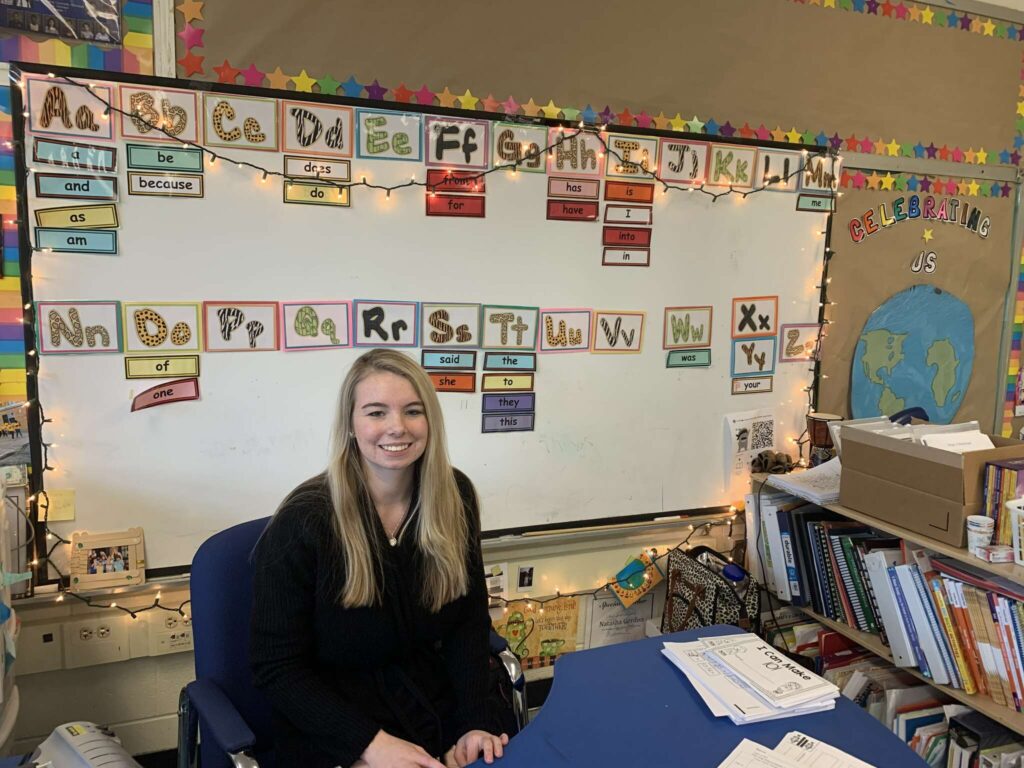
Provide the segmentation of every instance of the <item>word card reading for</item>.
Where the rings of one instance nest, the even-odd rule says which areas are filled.
[[[481,391],[527,392],[534,390],[534,373],[483,373]]]
[[[426,165],[430,167],[459,168],[485,170],[489,168],[490,121],[459,120],[437,117],[427,117],[425,121],[426,147]]]
[[[660,142],[658,170],[658,176],[669,184],[699,186],[706,181],[710,146],[707,142],[686,141],[668,138],[661,138]]]
[[[521,349],[532,350],[536,348],[538,311],[538,307],[483,305],[483,334],[481,346],[486,349]]]
[[[203,302],[203,332],[205,341],[204,350],[208,352],[224,352],[239,351],[252,352],[277,350],[279,346],[278,302]]]
[[[731,362],[731,376],[738,377],[774,373],[775,368],[776,336],[763,338],[736,339],[732,341]]]
[[[203,93],[204,122],[204,141],[206,145],[270,151],[278,151],[278,105],[276,99],[208,93]]]
[[[24,75],[22,80],[25,84],[29,125],[33,133],[63,136],[78,136],[111,141],[113,137],[113,122],[104,103],[114,103],[112,88],[98,85],[94,88],[95,96],[86,89],[75,85],[61,84],[48,77]]]
[[[361,159],[392,160],[422,162],[423,156],[422,131],[422,116],[416,114],[392,112],[378,112],[357,108],[356,113],[357,139],[357,156]]]
[[[544,149],[547,145],[547,129],[539,126],[526,126],[509,123],[499,123],[494,126],[494,142],[493,163],[495,167],[507,166],[507,171],[522,171],[532,173],[545,173],[545,157]]]
[[[95,353],[121,353],[121,318],[120,303],[116,301],[91,301],[69,302],[41,301],[36,303],[36,314],[38,325],[37,336],[40,354]]]
[[[665,309],[663,348],[667,350],[694,347],[711,347],[713,306],[690,306],[688,307],[669,307]]]
[[[349,158],[353,156],[354,140],[354,113],[352,107],[281,100],[281,151]]]
[[[639,353],[642,347],[645,313],[595,310],[592,351],[596,353]]]
[[[285,302],[281,304],[283,336],[283,347],[284,351],[343,348],[351,346],[350,331],[350,303],[345,301],[327,301],[325,302]]]
[[[423,348],[443,346],[479,347],[481,342],[480,326],[481,304],[445,304],[424,302],[421,306],[421,311],[423,334],[422,344]]]
[[[149,141],[167,141],[171,139],[193,143],[199,141],[199,102],[197,93],[183,90],[121,84],[119,88],[120,108],[128,114],[120,116],[121,134],[125,139]]]
[[[732,311],[731,334],[732,338],[754,337],[772,335],[777,332],[778,295],[754,297],[734,298],[732,302]]]
[[[353,315],[356,332],[355,346],[378,346],[413,347],[419,345],[418,306],[417,302],[382,302],[366,300],[356,300],[353,306]]]
[[[591,311],[587,309],[542,309],[540,313],[541,323],[541,339],[539,348],[541,352],[580,352],[589,350],[591,331]]]
[[[180,352],[201,351],[201,309],[199,303],[170,302],[154,303],[127,302],[122,305],[123,310],[124,348],[126,353],[164,354],[170,351]]]

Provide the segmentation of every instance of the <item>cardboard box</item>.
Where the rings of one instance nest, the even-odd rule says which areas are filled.
[[[840,499],[842,505],[954,546],[964,547],[966,539],[966,516],[983,513],[985,464],[992,460],[1024,458],[1024,442],[990,435],[995,448],[959,454],[852,428],[842,430],[842,465]]]

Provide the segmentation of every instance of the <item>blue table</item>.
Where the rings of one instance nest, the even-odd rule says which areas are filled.
[[[840,696],[833,711],[775,721],[738,726],[726,718],[714,718],[683,674],[660,653],[664,641],[683,642],[703,637],[740,632],[733,626],[719,626],[569,654],[556,661],[553,687],[538,716],[507,746],[504,758],[494,764],[500,768],[546,768],[550,766],[586,766],[592,768],[657,765],[678,765],[687,768],[715,768],[744,737],[773,748],[789,730],[797,730],[822,740],[879,768],[915,768],[926,764],[896,736],[852,702]]]

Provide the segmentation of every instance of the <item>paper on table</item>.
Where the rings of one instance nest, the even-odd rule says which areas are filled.
[[[774,749],[774,753],[782,755],[796,764],[802,766],[812,766],[816,768],[875,768],[870,764],[862,761],[824,742],[797,731],[792,731],[787,734]]]
[[[789,758],[774,751],[762,745],[744,738],[725,759],[719,764],[718,768],[794,768],[798,765]]]
[[[840,459],[836,457],[809,470],[781,475],[770,475],[766,481],[768,485],[782,490],[817,504],[827,504],[837,502],[839,497],[841,466]]]

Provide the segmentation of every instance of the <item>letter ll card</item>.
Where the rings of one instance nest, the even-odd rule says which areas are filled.
[[[482,346],[487,349],[521,349],[532,350],[536,348],[538,307],[483,305]]]
[[[281,320],[283,331],[283,347],[284,351],[342,348],[351,346],[350,331],[350,303],[345,301],[327,301],[323,302],[282,302],[281,307]]]
[[[549,174],[568,176],[580,176],[600,178],[604,175],[605,161],[605,149],[599,138],[592,134],[550,127],[548,134],[548,153],[547,165]],[[601,135],[607,142],[607,135]]]
[[[421,321],[423,330],[422,347],[479,347],[481,342],[480,329],[480,318],[481,306],[477,304],[458,304],[424,303],[421,306]]]
[[[589,349],[591,333],[591,311],[587,309],[543,309],[540,313],[540,352],[583,352]]]
[[[166,302],[158,303],[125,302],[123,306],[124,350],[129,353],[165,354],[171,352],[201,352],[201,312],[199,303]]]
[[[223,352],[240,351],[248,352],[277,350],[279,346],[278,302],[203,302],[204,321],[203,328],[205,342],[204,349],[208,352]]]

